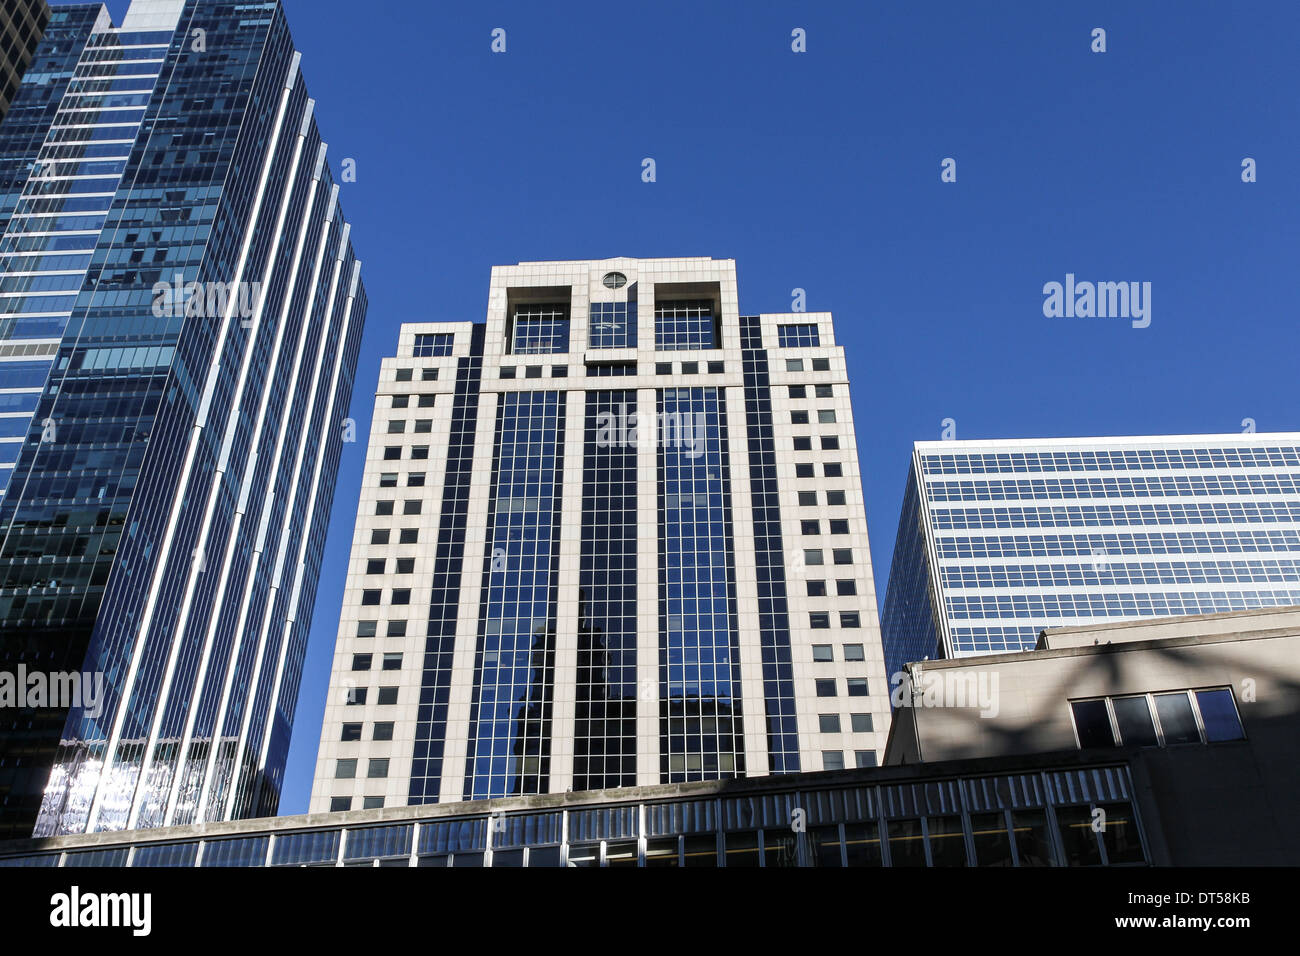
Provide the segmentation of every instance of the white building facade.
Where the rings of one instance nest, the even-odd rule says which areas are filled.
[[[526,263],[493,269],[487,322],[404,324],[396,356],[383,362],[311,803],[313,813],[876,765],[888,732],[889,708],[847,374],[828,313],[740,316],[734,261],[693,258]]]

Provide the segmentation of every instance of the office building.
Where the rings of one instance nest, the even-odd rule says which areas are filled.
[[[2,123],[50,19],[51,12],[46,0],[8,0],[0,9],[0,123]]]
[[[98,3],[57,8],[28,77],[3,128],[9,175],[33,147],[22,183],[10,182],[0,257],[5,278],[0,336],[0,392],[16,420],[8,491],[0,502],[0,664],[6,674],[60,677],[64,694],[25,698],[0,710],[0,833],[43,836],[265,815],[276,811],[366,306],[357,262],[283,11],[278,2],[135,0],[118,27]],[[15,126],[28,106],[50,113],[45,130]]]
[[[1028,440],[917,442],[913,454],[881,621],[891,683],[906,662],[1032,649],[1041,630],[1157,616],[1180,616],[1300,604],[1300,434],[1240,434],[1236,435]]]
[[[888,708],[845,358],[827,313],[740,316],[733,261],[695,258],[526,263],[492,270],[487,322],[404,324],[396,354],[382,365],[311,806],[324,811],[744,777],[875,764],[887,734]]]

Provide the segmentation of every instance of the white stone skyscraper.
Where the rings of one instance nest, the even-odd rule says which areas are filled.
[[[311,805],[313,812],[875,765],[888,733],[889,708],[845,360],[827,313],[740,316],[734,262],[704,258],[525,263],[493,269],[487,322],[404,324],[396,356],[383,361]]]

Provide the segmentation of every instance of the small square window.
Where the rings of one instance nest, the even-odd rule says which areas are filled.
[[[804,364],[802,359],[786,359],[786,372],[800,372],[804,371]]]
[[[832,409],[824,409],[818,411],[818,422],[822,424],[836,423],[836,412]]]
[[[426,477],[425,473],[410,473],[408,476],[407,487],[423,487],[425,484]]]
[[[816,520],[803,520],[801,523],[801,531],[803,535],[815,535],[820,534],[820,523]]]
[[[836,565],[853,565],[852,549],[833,549],[833,560]]]
[[[399,652],[392,652],[383,654],[382,661],[382,670],[386,671],[401,670],[403,655]]]
[[[352,658],[351,671],[367,671],[371,669],[372,661],[372,654],[354,654]]]
[[[830,361],[826,358],[814,358],[812,361],[812,370],[816,372],[830,372]]]
[[[793,399],[802,399],[807,397],[806,386],[804,385],[788,385],[789,397]]]
[[[357,637],[362,638],[370,638],[376,636],[377,621],[369,620],[367,621],[359,621],[357,627]]]
[[[390,500],[385,501],[380,501],[376,502],[375,514],[378,516],[391,516],[394,512],[394,502]]]
[[[810,612],[810,627],[813,629],[829,629],[830,625],[829,614],[824,612]]]
[[[796,464],[795,469],[796,478],[811,478],[815,477],[813,464],[808,463],[806,464]]]
[[[385,573],[386,567],[386,559],[371,559],[367,561],[366,575],[381,575]]]
[[[856,581],[852,579],[841,579],[837,581],[837,596],[853,596],[857,594],[856,585]],[[399,563],[399,572],[400,570],[400,561]]]
[[[827,771],[836,771],[845,769],[843,751],[822,751],[823,765],[823,769]]]
[[[869,696],[868,683],[865,678],[852,678],[847,681],[848,696],[853,697],[864,697]]]
[[[867,713],[856,713],[851,715],[851,732],[858,733],[873,732],[873,718],[871,714]]]
[[[330,812],[345,812],[351,810],[352,801],[352,797],[332,797],[330,801]]]
[[[538,379],[542,377],[543,369],[541,366],[527,366],[525,375],[527,379]]]
[[[429,446],[412,446],[411,451],[411,460],[427,460],[429,457]]]
[[[830,698],[836,696],[836,683],[834,679],[817,679],[815,683],[816,696],[820,698]]]
[[[551,370],[551,376],[554,378],[561,378],[568,377],[569,370],[567,366],[553,366]]]
[[[432,431],[432,425],[433,423],[431,419],[417,419],[414,424],[414,434],[430,434]]]
[[[340,741],[345,742],[361,741],[363,724],[359,722],[353,723],[343,723]]]
[[[860,769],[873,768],[877,766],[877,753],[873,750],[855,751],[856,767]]]
[[[417,500],[405,500],[403,514],[408,516],[413,515],[420,515],[422,512],[422,501]]]
[[[399,544],[416,544],[419,540],[419,529],[401,529],[399,533]]]
[[[821,714],[819,717],[819,732],[824,733],[839,733],[841,729],[839,714]]]
[[[793,448],[797,451],[812,451],[812,441],[810,436],[799,436],[793,438]]]
[[[860,628],[860,616],[858,612],[841,612],[840,617],[840,627],[846,629],[856,629]]]
[[[380,604],[381,590],[363,590],[362,597],[362,606],[372,606]]]
[[[406,420],[393,420],[388,422],[387,427],[388,434],[404,434],[405,432]]]
[[[798,501],[801,506],[816,506],[818,503],[816,491],[800,491],[798,494]]]
[[[712,361],[707,363],[707,370],[709,374],[723,374],[725,370],[724,362]]]
[[[394,726],[394,722],[376,722],[374,726],[372,739],[378,741],[389,741],[393,740]]]
[[[387,629],[387,637],[405,637],[407,633],[407,620],[396,620],[388,622]]]
[[[694,375],[699,373],[699,366],[697,362],[683,362],[681,368],[681,374],[686,375]]]
[[[407,408],[409,405],[410,396],[405,394],[401,395],[396,395],[392,396],[392,402],[391,407],[401,409]]]
[[[828,463],[824,465],[824,475],[829,478],[838,478],[843,476],[843,467],[841,463]]]
[[[362,809],[379,809],[384,807],[385,798],[381,796],[367,796],[363,798]]]
[[[385,545],[389,544],[390,537],[390,533],[389,529],[373,529],[370,543],[373,545]]]
[[[811,581],[806,581],[807,595],[811,597],[822,597],[827,596],[827,589],[825,581]]]
[[[850,662],[861,662],[865,660],[864,653],[864,645],[860,644],[843,644],[844,660]]]
[[[347,705],[356,705],[361,706],[366,704],[368,695],[368,688],[358,688],[354,687],[348,689],[345,701]]]
[[[414,573],[415,558],[399,558],[396,562],[396,573],[400,575],[405,574],[410,574]]]
[[[389,488],[397,486],[398,478],[398,473],[385,473],[380,476],[379,486],[382,488]]]
[[[791,425],[807,425],[810,423],[809,412],[806,410],[795,410],[791,412]]]
[[[824,561],[823,552],[818,549],[806,549],[804,552],[804,563],[808,566],[824,566]]]
[[[412,381],[412,368],[400,368],[396,370],[395,380],[398,382],[408,382]]]
[[[411,593],[410,589],[395,589],[392,593],[392,605],[409,605]]]
[[[400,460],[402,450],[400,446],[389,446],[384,448],[383,460],[387,461]]]
[[[501,367],[499,373],[499,379],[516,379],[516,367]]]
[[[833,397],[833,386],[828,384],[819,384],[815,386],[815,395],[819,398],[828,398]]]
[[[431,408],[435,407],[436,401],[436,395],[432,394],[421,394],[418,399],[418,408]]]
[[[394,686],[388,687],[379,687],[377,702],[380,705],[395,705],[398,701],[398,687]]]
[[[828,491],[826,502],[828,506],[846,506],[846,493],[843,491]]]
[[[656,375],[672,375],[673,369],[672,363],[656,363]]]
[[[348,758],[336,760],[336,768],[335,779],[354,779],[356,775],[357,765],[357,758]]]
[[[386,778],[388,775],[389,761],[387,758],[370,758],[368,765],[367,777],[372,779],[377,778]]]
[[[844,519],[833,519],[829,522],[830,526],[830,533],[833,535],[845,535],[849,534],[849,522]]]
[[[436,381],[439,377],[439,368],[426,368],[422,370],[421,379],[423,381]]]
[[[826,644],[814,644],[812,648],[814,662],[834,662],[832,645]]]
[[[838,450],[840,446],[838,437],[834,436],[822,436],[820,442],[822,450]]]

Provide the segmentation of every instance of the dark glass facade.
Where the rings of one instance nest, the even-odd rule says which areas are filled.
[[[41,835],[270,814],[276,809],[367,299],[280,4],[187,0],[173,34],[101,30],[90,40],[69,91],[93,101],[80,123],[53,126],[48,139],[81,151],[102,143],[130,145],[120,170],[98,150],[81,158],[104,163],[111,205],[89,237],[91,257],[35,411],[35,423],[53,422],[57,431],[35,426],[21,451],[0,514],[0,642],[5,658],[34,668],[104,675],[102,707],[57,709],[35,716],[26,734],[6,734],[4,826]],[[159,77],[147,95],[114,75],[135,70],[145,63]],[[197,29],[207,38],[204,50],[190,40]]]

